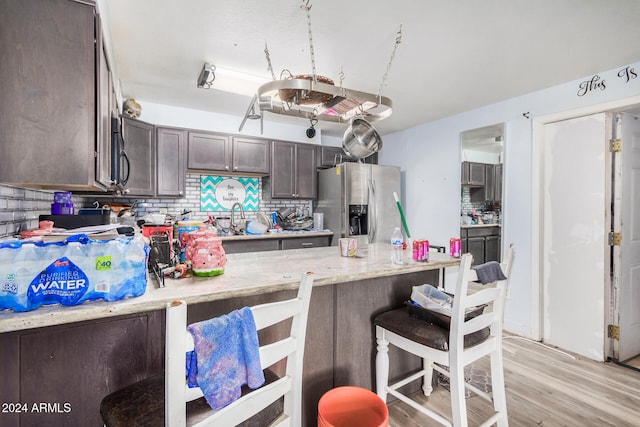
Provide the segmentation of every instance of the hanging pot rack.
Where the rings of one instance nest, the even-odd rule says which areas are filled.
[[[344,74],[341,68],[340,75],[340,85],[336,86],[331,79],[323,76],[318,76],[316,72],[310,14],[310,0],[302,0],[301,10],[306,12],[310,52],[311,58],[312,74],[300,75],[292,75],[288,70],[284,70],[278,81],[272,67],[269,51],[265,43],[265,53],[269,70],[273,80],[260,86],[251,101],[239,128],[241,132],[247,119],[260,118],[262,132],[264,112],[299,118],[310,119],[338,123],[348,123],[356,117],[372,122],[389,117],[392,113],[392,100],[380,94],[385,83],[398,46],[401,42],[402,26],[398,30],[392,54],[387,66],[377,94],[368,93],[343,87],[342,82]],[[288,77],[283,78],[284,72],[288,73]]]

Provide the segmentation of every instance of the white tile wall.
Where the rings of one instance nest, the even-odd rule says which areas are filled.
[[[53,192],[26,189],[22,188],[0,185],[0,238],[13,236],[20,231],[23,230],[37,227],[39,215],[51,213],[51,204],[53,200]]]
[[[39,215],[51,213],[51,204],[53,200],[53,191],[43,191],[0,185],[0,238],[10,237],[25,229],[37,228]],[[119,202],[131,204],[138,200],[137,217],[141,218],[148,212],[160,212],[172,214],[177,214],[185,211],[190,211],[189,220],[206,220],[209,215],[218,216],[230,216],[230,211],[212,212],[206,212],[200,211],[200,175],[194,174],[188,174],[186,178],[186,194],[184,198],[178,199],[118,199]],[[312,214],[312,202],[308,200],[270,200],[262,196],[270,194],[269,179],[260,178],[260,197],[259,212],[263,212],[270,218],[271,213],[286,207],[300,210],[305,213]],[[77,210],[81,207],[89,207],[95,199],[88,197],[79,197],[74,195],[73,200]],[[256,219],[257,212],[244,212],[247,220]],[[112,199],[101,198],[100,201],[107,203]]]
[[[466,214],[470,212],[493,211],[499,214],[501,210],[501,203],[483,202],[472,202],[470,199],[470,189],[467,187],[462,187],[461,200],[461,213]]]
[[[149,213],[156,212],[172,214],[178,214],[185,211],[191,211],[188,215],[190,220],[206,220],[210,214],[215,217],[221,216],[226,217],[230,216],[230,211],[200,211],[200,174],[187,174],[186,179],[186,192],[184,198],[176,199],[171,198],[163,199],[137,199],[138,202],[136,210],[138,219]],[[260,193],[259,211],[249,211],[245,212],[245,216],[247,220],[255,219],[258,212],[264,213],[270,217],[271,213],[285,207],[296,208],[312,213],[312,202],[308,200],[270,200],[268,196],[270,193],[269,182],[268,178],[260,178]],[[136,199],[120,200],[121,202],[132,204]]]

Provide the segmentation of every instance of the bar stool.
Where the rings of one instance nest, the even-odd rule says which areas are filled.
[[[411,317],[406,307],[382,313],[374,319],[377,343],[376,366],[376,383],[377,393],[385,403],[388,393],[445,426],[464,427],[468,426],[465,397],[465,387],[493,404],[494,413],[483,425],[508,426],[507,410],[502,357],[502,336],[503,314],[506,293],[513,257],[513,250],[511,246],[500,269],[508,279],[496,281],[495,286],[489,285],[474,293],[468,294],[468,282],[479,280],[476,271],[471,269],[472,257],[469,253],[462,256],[450,320],[449,330],[421,319]],[[397,391],[400,387],[419,379],[423,380],[423,392],[427,397],[431,394],[433,369],[450,379],[452,420]],[[423,369],[389,386],[389,344],[423,358]],[[490,356],[492,394],[488,393],[464,381],[464,367],[485,356]],[[466,315],[469,310],[485,304],[489,306],[482,313],[472,318]]]
[[[303,273],[297,298],[250,307],[257,331],[281,322],[291,322],[290,334],[274,343],[260,343],[258,370],[264,370],[265,384],[251,391],[244,385],[241,397],[218,410],[213,410],[204,397],[201,387],[189,388],[185,376],[185,353],[194,349],[194,340],[187,330],[187,305],[183,300],[167,303],[165,366],[165,375],[151,378],[135,383],[112,393],[102,400],[100,410],[105,426],[110,427],[157,426],[165,425],[171,427],[216,425],[225,426],[246,425],[300,426],[302,422],[302,371],[307,319],[314,273]],[[279,378],[267,368],[281,360],[286,360],[286,373]],[[228,363],[233,371],[240,371],[233,363]]]

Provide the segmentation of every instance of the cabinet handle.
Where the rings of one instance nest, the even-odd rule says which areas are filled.
[[[227,170],[229,170],[229,166],[225,166],[225,170],[229,171]]]
[[[238,169],[238,167],[236,166],[234,167],[233,168],[234,171]]]
[[[313,243],[311,242],[303,242],[301,245],[301,246],[306,247],[312,247],[313,245]]]

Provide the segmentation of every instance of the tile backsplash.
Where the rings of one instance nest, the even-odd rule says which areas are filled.
[[[10,237],[22,230],[38,227],[38,215],[51,213],[51,204],[53,200],[53,192],[27,189],[9,186],[0,185],[0,238]]]
[[[186,192],[184,198],[176,199],[138,199],[137,216],[141,217],[148,213],[157,212],[173,214],[177,214],[186,211],[190,211],[189,219],[194,220],[206,220],[209,215],[227,217],[232,213],[228,210],[216,211],[201,211],[201,193],[200,189],[201,181],[199,174],[186,174]],[[287,207],[311,213],[312,206],[310,200],[290,200],[282,199],[272,200],[267,196],[270,194],[269,179],[264,177],[258,179],[259,190],[258,211],[245,211],[245,218],[248,220],[255,219],[258,212],[262,212],[270,217],[271,212]],[[129,200],[132,204],[134,200]]]
[[[51,204],[53,200],[53,191],[36,190],[0,185],[0,238],[15,236],[19,231],[38,227],[39,214],[51,214]],[[186,174],[186,193],[184,198],[177,199],[171,198],[135,198],[127,199],[117,198],[118,202],[132,204],[137,200],[137,218],[141,218],[148,213],[157,212],[172,214],[178,214],[184,211],[190,211],[189,220],[206,220],[209,215],[226,217],[230,216],[230,210],[210,212],[201,211],[200,174]],[[271,200],[269,196],[270,190],[268,178],[259,178],[259,207],[257,211],[248,211],[244,213],[247,220],[255,219],[258,212],[262,212],[270,217],[271,212],[288,207],[310,215],[313,209],[312,202],[308,200]],[[90,207],[94,200],[106,203],[117,199],[103,198],[80,197],[74,194],[73,199],[76,209],[83,207]]]
[[[497,202],[491,202],[487,201],[479,202],[472,202],[471,200],[470,189],[467,187],[462,187],[461,198],[461,214],[467,214],[471,212],[475,212],[492,211],[498,213],[501,211],[501,203]]]

